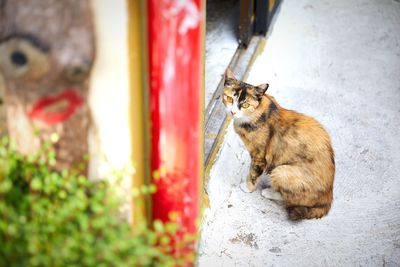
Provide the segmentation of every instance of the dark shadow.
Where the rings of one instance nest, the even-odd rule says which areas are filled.
[[[230,26],[230,30],[237,40],[238,36],[239,10],[239,0],[207,0],[206,5],[206,34],[213,31],[223,23],[228,22]]]

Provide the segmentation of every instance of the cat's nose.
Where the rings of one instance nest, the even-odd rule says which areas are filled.
[[[232,116],[233,116],[237,113],[236,112],[231,111]]]

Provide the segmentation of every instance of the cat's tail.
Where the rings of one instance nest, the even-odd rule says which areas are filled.
[[[328,214],[329,210],[330,210],[331,204],[326,204],[324,205],[317,205],[312,207],[300,206],[292,206],[287,208],[288,210],[289,219],[293,220],[308,219],[314,219],[314,218],[318,219]]]

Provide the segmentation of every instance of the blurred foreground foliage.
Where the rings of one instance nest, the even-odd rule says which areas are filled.
[[[104,181],[91,181],[73,170],[58,172],[52,171],[51,167],[56,161],[50,145],[45,146],[37,155],[24,156],[16,152],[5,138],[0,142],[0,266],[98,266],[183,266],[191,265],[194,259],[194,254],[191,248],[195,242],[193,236],[179,234],[179,225],[173,222],[165,223],[156,220],[150,229],[145,222],[134,228],[124,219],[118,211],[121,203],[112,186]],[[147,192],[155,190],[151,187],[138,190]],[[135,195],[139,194],[137,189]]]

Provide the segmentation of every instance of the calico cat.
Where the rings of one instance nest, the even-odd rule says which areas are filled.
[[[264,189],[261,194],[267,198],[282,201],[288,210],[289,218],[293,220],[303,219],[320,218],[324,216],[329,212],[333,196],[333,185],[335,170],[334,154],[329,136],[321,124],[311,117],[281,107],[272,96],[265,93],[269,85],[265,84],[254,86],[237,80],[229,68],[225,73],[225,77],[223,97],[223,102],[227,110],[234,117],[234,130],[240,136],[251,156],[251,167],[246,183],[249,192],[254,192],[264,170],[269,175],[271,188]]]

